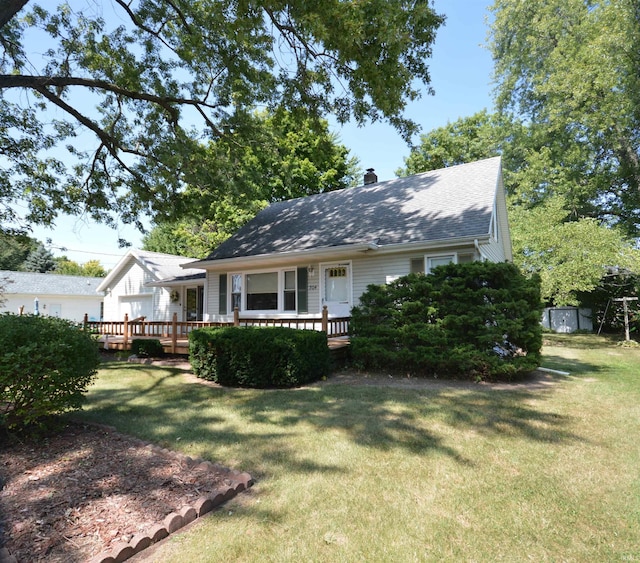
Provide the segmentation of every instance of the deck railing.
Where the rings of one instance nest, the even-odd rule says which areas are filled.
[[[126,349],[129,340],[137,337],[158,338],[171,338],[172,344],[172,350],[175,354],[178,339],[187,339],[190,332],[203,327],[226,326],[279,326],[299,329],[320,330],[326,332],[328,338],[348,336],[350,317],[329,318],[326,305],[320,318],[312,317],[292,318],[263,318],[241,317],[238,310],[234,309],[234,321],[225,322],[189,321],[178,321],[176,312],[171,321],[148,321],[143,317],[129,319],[126,313],[123,321],[89,321],[86,314],[84,320],[84,327],[100,335],[118,336],[123,338],[123,344]]]

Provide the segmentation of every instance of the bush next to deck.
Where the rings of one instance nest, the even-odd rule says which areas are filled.
[[[326,333],[322,332],[279,327],[225,327],[221,328],[205,328],[193,331],[189,335],[190,360],[195,374],[199,377],[216,382],[222,385],[260,388],[283,387],[293,387],[317,380],[329,373],[329,353]]]
[[[100,362],[97,343],[91,335],[68,321],[52,317],[5,315],[0,315],[0,425],[13,428],[36,423],[43,417],[79,408]]]
[[[382,369],[419,375],[434,376],[442,375],[478,379],[511,379],[521,372],[532,370],[538,366],[542,341],[540,320],[542,307],[538,280],[524,277],[513,264],[483,262],[458,265],[452,264],[436,268],[431,275],[411,274],[384,286],[370,286],[360,299],[360,306],[353,309],[350,328],[352,337],[351,352],[355,364],[366,369]]]
[[[131,343],[131,353],[140,357],[160,357],[164,355],[164,349],[162,343],[157,339],[134,339]]]

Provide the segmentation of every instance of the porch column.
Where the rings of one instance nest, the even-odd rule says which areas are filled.
[[[171,348],[172,354],[176,354],[177,344],[177,312],[173,313],[172,323],[171,346]]]
[[[236,327],[240,325],[239,318],[239,309],[240,308],[236,307],[234,309],[234,317],[233,323]]]
[[[327,305],[323,305],[322,316],[322,331],[324,331],[327,335],[327,337],[329,337],[329,333],[328,328],[329,328],[328,317],[328,309]]]
[[[125,313],[123,327],[123,350],[127,350],[128,348],[129,326],[129,322],[128,313]]]

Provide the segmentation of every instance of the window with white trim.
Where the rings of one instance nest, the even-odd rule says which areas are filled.
[[[267,311],[278,310],[278,272],[268,272],[264,273],[246,274],[246,310],[256,310]]]
[[[426,256],[427,273],[431,273],[432,270],[437,267],[442,265],[446,265],[452,263],[457,263],[457,256],[454,252],[453,254]]]
[[[236,308],[241,311],[242,307],[242,274],[231,274],[231,312]]]
[[[229,302],[232,311],[236,307],[241,311],[276,312],[296,312],[298,304],[297,269],[282,270],[241,274],[241,273],[229,274],[229,285],[230,289]]]

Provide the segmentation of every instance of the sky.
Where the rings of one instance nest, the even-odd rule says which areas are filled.
[[[431,83],[436,95],[425,95],[408,107],[407,115],[418,123],[424,133],[493,106],[491,77],[493,66],[492,58],[486,47],[488,4],[487,0],[435,0],[435,10],[446,15],[445,25],[438,30],[430,64]],[[34,227],[32,236],[43,242],[51,238],[51,249],[55,256],[65,256],[81,264],[91,260],[99,260],[107,270],[114,267],[127,250],[118,247],[118,238],[124,238],[135,248],[141,248],[142,235],[128,224],[115,229],[82,218],[65,216],[58,219],[55,228]],[[330,120],[341,141],[359,161],[361,168],[374,168],[380,182],[397,177],[394,171],[403,166],[410,149],[391,126],[381,123],[370,124],[360,128],[350,124],[340,127]]]

